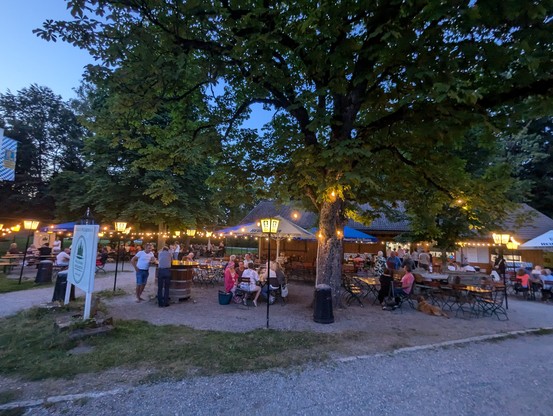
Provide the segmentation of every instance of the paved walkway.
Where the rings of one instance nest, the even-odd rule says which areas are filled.
[[[38,287],[31,289],[0,294],[0,317],[10,316],[22,310],[50,302],[52,298],[54,290],[54,286],[42,287]],[[115,264],[106,264],[106,273],[99,272],[96,276],[95,283],[95,292],[113,289]],[[134,290],[135,281],[134,272],[130,272],[131,266],[127,263],[122,273],[120,264],[117,279],[117,287],[125,290],[128,292]],[[35,270],[34,274],[26,270],[25,275],[25,279],[30,280],[34,280]],[[84,292],[76,287],[76,297],[84,296]],[[8,275],[8,278],[17,279],[19,275],[14,272]]]

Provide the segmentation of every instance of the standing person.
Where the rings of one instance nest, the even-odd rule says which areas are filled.
[[[380,287],[377,298],[381,306],[386,307],[384,302],[385,298],[392,294],[392,285],[393,283],[392,270],[389,269],[385,267],[379,277]]]
[[[506,262],[503,255],[499,254],[494,263],[494,268],[497,272],[503,282],[507,281],[506,280]]]
[[[176,240],[174,247],[173,257],[175,260],[179,260],[180,248],[180,243],[177,241]]]
[[[403,246],[399,246],[397,252],[397,256],[402,262],[404,257],[404,256],[406,252],[405,251],[402,247]]]
[[[414,263],[414,267],[417,268],[419,267],[419,251],[415,250],[414,250],[411,255],[411,257]]]
[[[69,266],[70,258],[70,248],[65,248],[64,251],[60,252],[56,257],[56,265],[64,267],[68,267]]]
[[[135,269],[136,273],[136,302],[140,302],[144,300],[141,296],[145,288],[149,274],[149,268],[151,263],[155,262],[155,257],[152,251],[152,244],[146,244],[143,251],[137,252],[135,256],[131,259],[131,263]]]
[[[420,252],[418,260],[419,266],[420,267],[428,271],[430,266],[431,258],[429,254],[425,251],[424,250]]]
[[[374,267],[374,272],[376,276],[379,276],[383,274],[386,267],[386,260],[383,255],[383,251],[378,251],[376,258],[375,256]]]
[[[224,257],[225,255],[225,245],[223,241],[222,240],[219,244],[218,249],[218,256],[220,257]]]
[[[157,293],[158,305],[160,307],[169,307],[169,290],[171,278],[171,273],[170,268],[171,266],[172,254],[169,250],[169,248],[166,244],[158,254],[158,295]]]
[[[53,254],[57,255],[61,250],[61,241],[57,239],[56,239],[53,244],[53,248],[52,253]]]
[[[390,255],[387,260],[386,264],[389,269],[395,270],[399,270],[401,266],[401,261],[394,251],[391,251]]]

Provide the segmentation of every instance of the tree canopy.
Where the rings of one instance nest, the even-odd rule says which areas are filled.
[[[474,153],[493,148],[500,135],[515,127],[513,120],[529,120],[547,113],[551,107],[553,40],[553,1],[505,0],[454,0],[330,1],[264,2],[257,0],[228,1],[74,0],[69,2],[74,21],[47,22],[36,33],[48,40],[62,39],[89,50],[103,63],[90,69],[90,81],[107,81],[127,107],[116,105],[120,117],[170,104],[181,111],[171,121],[195,148],[207,145],[218,160],[233,161],[226,148],[242,148],[240,179],[263,178],[273,194],[297,197],[315,206],[320,213],[319,282],[330,282],[339,293],[341,242],[337,232],[348,216],[360,215],[358,205],[367,202],[376,210],[399,199],[431,216],[460,198],[473,215],[492,198],[498,206],[505,202],[504,173],[489,164],[469,171],[474,162],[467,158],[466,143],[471,140]],[[274,116],[261,136],[238,127],[257,102],[274,111]],[[236,170],[235,163],[216,163],[218,175]]]
[[[48,189],[51,179],[64,170],[71,170],[79,174],[85,168],[81,152],[86,131],[79,122],[71,106],[47,87],[32,85],[13,94],[9,91],[0,95],[0,123],[6,130],[6,135],[18,141],[15,182],[0,182],[0,216],[14,218],[27,215],[37,218],[53,218],[55,200],[50,197]]]

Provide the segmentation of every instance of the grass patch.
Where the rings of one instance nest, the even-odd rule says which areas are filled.
[[[38,285],[33,282],[35,281],[29,280],[22,280],[21,284],[18,283],[18,279],[9,279],[3,275],[0,274],[0,293],[6,293],[10,292],[30,289],[35,288],[51,287],[54,284],[42,284]]]
[[[233,333],[214,331],[203,331],[180,326],[157,326],[141,321],[117,321],[115,330],[106,335],[87,339],[86,343],[94,348],[89,353],[76,356],[67,353],[80,343],[69,338],[68,333],[58,331],[53,324],[56,316],[67,313],[69,309],[47,310],[35,308],[0,320],[0,373],[7,375],[19,375],[32,381],[48,378],[70,378],[81,373],[97,372],[118,367],[132,369],[139,367],[149,369],[151,379],[183,377],[190,375],[207,375],[245,371],[256,371],[278,367],[285,367],[326,359],[330,353],[338,351],[343,340],[339,335],[301,332],[267,330],[261,329],[245,333]],[[155,373],[151,374],[151,369],[156,369]]]

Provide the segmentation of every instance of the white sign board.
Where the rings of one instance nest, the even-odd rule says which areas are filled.
[[[75,285],[85,292],[90,293],[94,290],[94,280],[97,252],[99,225],[76,225],[74,229],[74,233],[70,260],[68,274],[68,282]]]

